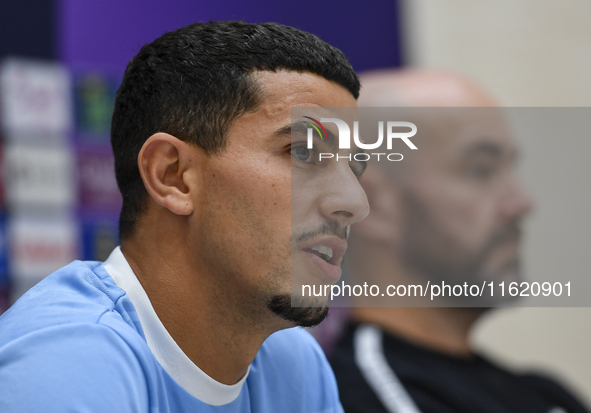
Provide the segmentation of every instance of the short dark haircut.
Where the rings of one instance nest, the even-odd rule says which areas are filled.
[[[186,142],[200,146],[211,156],[219,154],[225,147],[227,133],[233,121],[243,114],[257,109],[261,102],[261,93],[252,73],[258,70],[275,71],[283,69],[316,74],[342,85],[357,99],[360,86],[358,78],[342,52],[309,33],[274,23],[256,24],[217,21],[208,23],[197,23],[167,33],[143,47],[129,63],[116,97],[111,127],[111,141],[114,153],[116,179],[124,200],[119,223],[119,236],[122,241],[131,235],[147,204],[147,194],[138,169],[137,158],[142,145],[153,134],[159,132],[168,133]]]

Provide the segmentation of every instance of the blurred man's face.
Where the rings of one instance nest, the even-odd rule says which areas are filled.
[[[409,177],[402,186],[401,193],[404,205],[402,252],[403,261],[410,268],[427,279],[446,282],[511,281],[519,279],[519,249],[521,222],[532,206],[530,199],[516,179],[514,171],[517,153],[514,142],[495,109],[464,109],[454,121],[443,117],[435,124],[429,125],[428,140],[423,145],[410,167]]]
[[[340,85],[313,74],[281,71],[256,73],[264,101],[256,111],[241,116],[233,124],[229,132],[227,146],[221,154],[208,158],[205,177],[206,199],[197,201],[203,218],[196,236],[209,273],[216,274],[220,294],[238,306],[241,314],[264,320],[274,313],[279,327],[296,324],[311,325],[319,323],[326,316],[327,308],[292,308],[290,303],[291,289],[291,266],[315,280],[331,280],[341,263],[341,255],[329,263],[312,247],[327,246],[342,255],[346,246],[345,236],[348,225],[365,217],[368,212],[367,200],[355,174],[355,166],[345,161],[320,170],[311,151],[306,149],[304,135],[301,144],[292,142],[291,128],[291,107],[320,107],[357,106],[354,97]]]

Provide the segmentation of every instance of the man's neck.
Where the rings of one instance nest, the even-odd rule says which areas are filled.
[[[274,330],[270,330],[271,323],[253,323],[248,314],[239,314],[233,302],[218,289],[209,285],[207,274],[197,274],[185,264],[191,259],[183,255],[183,246],[164,242],[157,245],[139,242],[122,242],[122,251],[146,293],[158,317],[174,340],[192,362],[208,375],[217,381],[226,384],[234,384],[242,378],[259,350],[263,342]]]
[[[469,341],[469,333],[472,326],[482,312],[480,308],[451,308],[417,307],[410,308],[402,307],[380,308],[367,308],[354,308],[352,316],[354,321],[372,323],[380,326],[385,330],[414,343],[438,352],[459,357],[471,357],[473,353]]]
[[[416,344],[442,353],[460,357],[471,357],[473,353],[469,341],[469,331],[484,310],[480,308],[394,307],[359,307],[353,308],[352,315],[353,321],[372,323],[378,325],[387,331]],[[352,274],[363,274],[363,280],[378,284],[414,284],[420,275],[413,273],[400,262],[393,253],[393,247],[382,242],[371,243],[364,240],[356,245],[359,254],[352,258]]]

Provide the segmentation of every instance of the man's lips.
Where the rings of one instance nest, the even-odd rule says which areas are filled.
[[[331,236],[333,237],[327,237],[317,238],[306,243],[302,248],[302,250],[311,254],[318,256],[330,264],[340,266],[341,262],[347,248],[347,241],[338,237]]]
[[[323,237],[321,238],[317,238],[308,242],[303,246],[302,250],[309,259],[313,263],[329,278],[337,281],[341,277],[342,271],[340,267],[345,252],[347,248],[347,242],[341,238],[335,237]]]

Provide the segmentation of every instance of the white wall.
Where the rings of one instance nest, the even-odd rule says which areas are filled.
[[[467,75],[492,91],[504,106],[591,106],[591,0],[501,0],[491,1],[459,0],[405,0],[404,7],[406,62],[412,66],[443,68]],[[579,272],[591,276],[591,241],[591,193],[589,181],[591,177],[591,137],[587,134],[573,143],[572,158],[562,156],[562,164],[547,164],[557,149],[556,142],[523,138],[520,142],[524,155],[522,168],[524,182],[537,201],[536,210],[528,223],[524,256],[527,271],[551,277],[557,272]],[[483,320],[475,332],[474,341],[477,346],[499,360],[517,368],[534,367],[550,372],[566,383],[591,405],[591,308],[523,308],[497,310]],[[567,217],[558,223],[556,216]]]
[[[505,106],[589,106],[591,101],[591,3],[587,0],[497,0],[493,1],[477,0],[406,0],[403,5],[405,18],[406,60],[412,65],[449,68],[468,75],[493,90]]]

